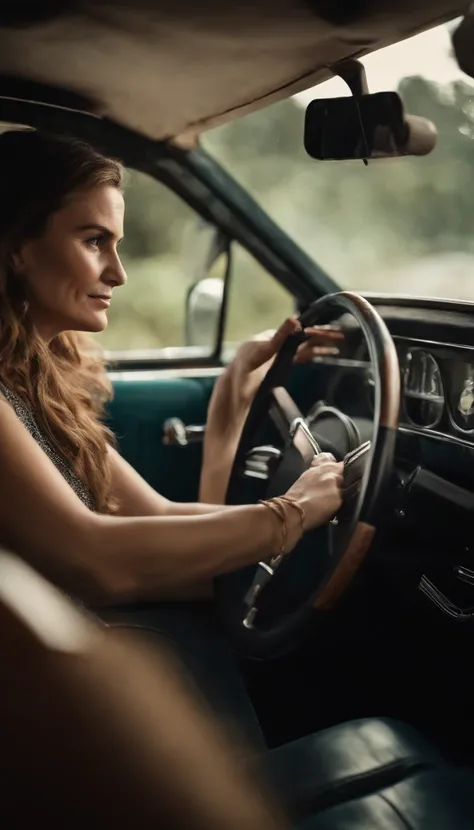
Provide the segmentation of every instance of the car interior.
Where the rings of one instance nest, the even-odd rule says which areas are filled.
[[[350,122],[339,105],[307,107],[304,144],[315,165],[353,158],[353,164],[403,164],[396,156],[429,154],[434,142],[432,126],[403,113],[397,99],[370,97],[359,59],[437,26],[449,24],[454,53],[461,69],[474,78],[474,14],[459,0],[328,2],[321,0],[256,0],[251,4],[128,2],[55,2],[6,4],[0,12],[0,129],[36,129],[78,136],[174,193],[209,231],[209,241],[186,300],[186,343],[158,349],[111,349],[109,357],[114,396],[106,415],[125,458],[158,492],[175,501],[197,501],[207,406],[215,383],[233,352],[225,330],[229,287],[235,273],[234,246],[244,249],[276,284],[284,288],[305,325],[339,325],[345,337],[338,351],[296,367],[291,361],[301,341],[298,334],[286,342],[252,403],[233,466],[227,497],[228,504],[247,503],[284,492],[321,450],[344,460],[344,508],[330,524],[306,536],[291,557],[215,579],[215,603],[225,633],[238,652],[241,671],[268,745],[261,767],[295,829],[372,828],[474,828],[474,751],[470,659],[474,635],[474,301],[399,294],[392,284],[376,292],[344,290],[203,146],[206,133],[315,87],[337,74],[353,96],[341,100],[365,102]],[[384,104],[401,131],[391,144],[369,126]],[[212,267],[223,259],[225,277],[216,281]],[[322,119],[334,129],[323,136]]]

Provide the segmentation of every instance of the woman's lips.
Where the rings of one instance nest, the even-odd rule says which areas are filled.
[[[89,297],[94,303],[103,308],[107,308],[110,306],[111,298],[104,296],[95,296],[89,295]]]

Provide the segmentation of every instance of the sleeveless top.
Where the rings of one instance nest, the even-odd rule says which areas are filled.
[[[12,406],[18,418],[41,448],[46,454],[78,497],[89,509],[94,510],[94,502],[91,493],[81,480],[77,477],[69,463],[60,455],[39,427],[32,413],[25,404],[17,393],[10,390],[0,381],[0,392]]]

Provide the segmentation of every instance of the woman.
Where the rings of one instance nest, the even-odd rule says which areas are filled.
[[[341,467],[329,456],[322,456],[290,489],[284,499],[254,505],[231,507],[215,503],[223,501],[233,455],[249,403],[275,352],[299,323],[289,319],[272,339],[245,344],[217,384],[210,403],[200,495],[208,503],[176,504],[159,495],[121,458],[99,417],[111,393],[102,362],[92,355],[83,333],[103,331],[107,324],[107,310],[114,293],[127,279],[116,248],[123,236],[124,205],[120,164],[104,157],[82,142],[29,131],[14,131],[0,136],[0,541],[16,550],[49,578],[89,606],[115,607],[124,603],[199,597],[216,575],[243,567],[273,554],[290,551],[304,532],[325,522],[336,513],[341,503]]]

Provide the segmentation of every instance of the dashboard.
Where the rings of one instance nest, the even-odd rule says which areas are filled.
[[[382,316],[394,340],[398,356],[401,376],[401,395],[400,426],[417,432],[474,446],[474,304],[400,297],[396,298],[366,295]],[[373,379],[366,346],[357,327],[348,317],[343,323],[347,341],[341,355],[332,362],[338,369],[329,385],[329,403],[356,417],[373,417]]]
[[[380,522],[380,560],[390,582],[400,581],[404,590],[409,586],[420,600],[450,621],[474,623],[474,304],[418,298],[365,295],[381,315],[394,340],[399,360],[401,379],[401,401],[393,486],[386,514]],[[325,401],[353,418],[364,441],[372,436],[374,383],[366,346],[360,331],[352,318],[340,319],[345,335],[345,344],[338,357],[325,362]]]
[[[462,347],[447,347],[442,344],[417,342],[403,340],[396,343],[400,366],[402,385],[402,402],[401,421],[422,429],[439,431],[446,435],[463,438],[468,440],[474,437],[474,352]]]

